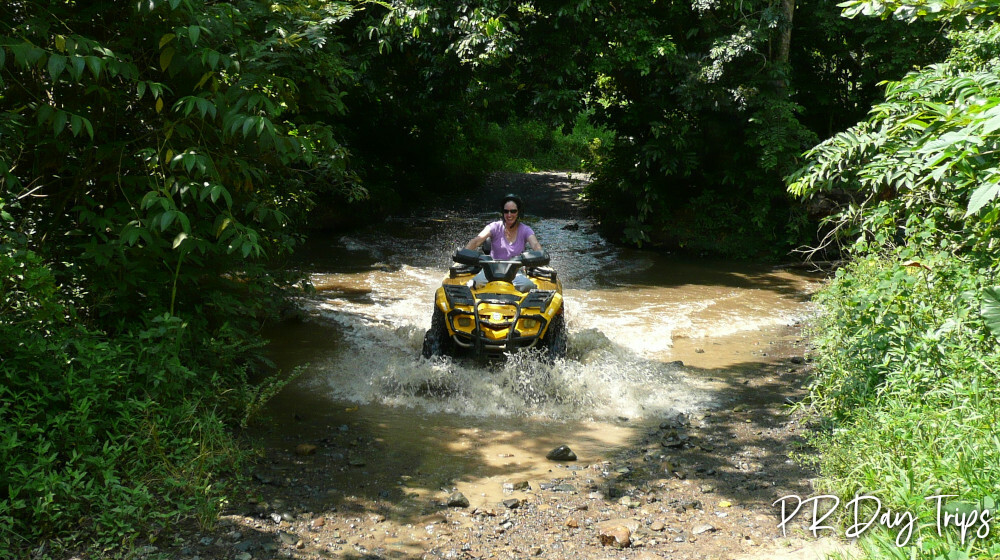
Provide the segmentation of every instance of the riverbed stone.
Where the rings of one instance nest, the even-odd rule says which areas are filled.
[[[560,445],[549,452],[546,456],[547,459],[554,461],[577,461],[577,455],[566,445]]]
[[[715,531],[716,529],[715,527],[709,524],[701,524],[692,528],[692,535],[699,535]]]
[[[296,446],[295,450],[295,454],[301,456],[305,456],[314,455],[318,448],[316,445],[308,444],[303,443]]]
[[[633,532],[639,529],[639,522],[631,519],[613,519],[596,524],[599,542],[605,546],[614,546],[618,548],[629,548],[632,544],[631,536]]]
[[[454,492],[448,496],[446,503],[448,507],[452,507],[461,508],[469,507],[470,502],[466,496],[460,492]]]

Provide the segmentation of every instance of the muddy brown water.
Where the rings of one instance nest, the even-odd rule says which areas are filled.
[[[792,327],[813,313],[808,299],[822,278],[797,269],[729,262],[692,262],[653,252],[618,248],[601,237],[588,220],[551,217],[529,220],[563,281],[569,336],[569,358],[550,366],[529,355],[489,364],[459,359],[420,359],[422,336],[429,326],[434,292],[450,265],[450,255],[496,215],[456,210],[440,210],[414,217],[394,219],[357,234],[314,237],[299,259],[316,291],[298,301],[306,320],[270,331],[272,360],[286,372],[300,366],[302,374],[267,406],[268,423],[256,428],[267,446],[289,448],[303,442],[324,442],[334,435],[359,434],[358,447],[382,449],[377,460],[368,458],[337,474],[351,488],[369,487],[373,496],[401,488],[416,501],[458,489],[477,507],[504,499],[503,483],[515,480],[538,480],[566,467],[545,460],[546,452],[559,445],[570,445],[583,464],[594,463],[637,440],[646,429],[673,415],[733,407],[725,382],[774,355],[787,355],[799,336]]]

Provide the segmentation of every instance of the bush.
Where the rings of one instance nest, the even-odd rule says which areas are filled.
[[[822,472],[818,490],[849,498],[857,494],[876,495],[887,509],[919,513],[921,529],[909,544],[920,558],[965,558],[964,554],[1000,554],[1000,545],[978,537],[961,544],[957,529],[935,532],[935,506],[924,498],[939,494],[957,494],[956,502],[980,509],[1000,501],[1000,450],[994,430],[1000,410],[1000,347],[980,312],[986,288],[996,283],[996,267],[971,257],[957,258],[949,253],[919,252],[904,248],[894,252],[860,258],[838,271],[834,281],[818,296],[823,313],[813,326],[817,375],[810,400],[827,427],[812,442],[822,454],[808,459]],[[909,557],[910,551],[895,546],[894,537],[884,530],[860,542],[873,557]]]
[[[241,369],[222,371],[207,369],[206,353],[223,350],[222,343],[210,339],[204,352],[193,351],[185,323],[169,314],[153,318],[145,327],[112,337],[85,328],[73,319],[73,308],[62,300],[52,271],[31,251],[0,244],[0,273],[3,300],[0,316],[0,434],[0,521],[0,557],[20,556],[44,541],[59,547],[120,547],[140,538],[153,538],[155,530],[192,516],[211,524],[224,498],[225,487],[218,482],[240,463],[241,453],[226,428],[252,393]],[[234,397],[225,400],[218,393],[229,389]],[[232,356],[235,350],[218,354]]]

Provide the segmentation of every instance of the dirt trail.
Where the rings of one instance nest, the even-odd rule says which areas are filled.
[[[269,437],[243,491],[227,508],[214,530],[185,529],[151,547],[148,552],[172,558],[226,559],[319,558],[369,559],[590,558],[647,560],[656,558],[813,559],[844,546],[830,539],[813,539],[797,524],[783,537],[774,500],[789,494],[811,496],[810,473],[789,458],[792,453],[805,450],[802,421],[787,405],[801,398],[810,367],[798,326],[761,331],[755,343],[763,349],[738,368],[717,369],[702,344],[726,345],[725,338],[701,343],[679,341],[677,349],[687,368],[724,397],[724,407],[627,426],[637,437],[609,456],[581,456],[577,461],[553,462],[548,472],[538,476],[491,480],[495,492],[468,497],[469,506],[455,494],[454,480],[428,481],[408,467],[407,459],[352,422],[348,410],[341,425],[313,426],[307,416],[273,428],[279,437]],[[507,191],[523,196],[529,214],[537,216],[583,217],[583,210],[577,198],[584,176],[561,173],[495,175],[485,188],[457,203],[488,210]],[[515,460],[524,450],[503,442],[482,451],[486,455]]]

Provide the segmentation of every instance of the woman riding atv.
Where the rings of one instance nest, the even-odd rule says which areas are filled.
[[[517,195],[507,193],[502,202],[502,220],[496,221],[489,224],[474,238],[467,244],[466,249],[477,250],[485,241],[490,240],[492,245],[490,253],[495,260],[510,260],[526,250],[526,246],[541,252],[542,248],[533,231],[528,225],[521,223],[520,218],[523,212],[523,202]],[[525,292],[535,287],[534,283],[520,270],[512,282],[519,291]],[[475,287],[480,287],[487,282],[486,274],[481,270],[474,278]]]

